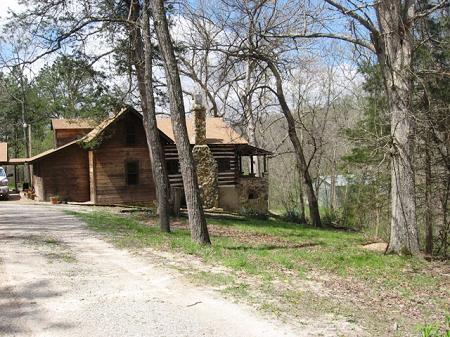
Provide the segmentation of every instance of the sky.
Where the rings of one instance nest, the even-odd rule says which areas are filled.
[[[337,78],[338,86],[342,86],[342,84],[352,84],[348,82],[354,82],[357,86],[362,82],[357,77],[355,82],[356,70],[354,65],[348,62],[348,60],[341,60],[342,64],[338,65],[338,70],[335,75]],[[23,6],[19,4],[19,0],[0,0],[0,28],[1,30],[8,16],[8,11],[11,10],[20,12],[20,11]],[[108,50],[108,46],[101,40],[97,39],[90,41],[89,40],[86,46],[86,51],[89,53],[100,54]],[[175,39],[180,39],[186,33],[186,21],[181,16],[172,32]],[[56,56],[53,55],[48,58],[40,60],[31,66],[31,77],[38,73],[43,66],[48,63],[52,63]],[[182,78],[182,84],[184,88],[191,92],[195,92],[197,89],[196,85],[190,80],[186,78]],[[104,70],[109,65],[107,60],[102,61],[95,65],[96,68]],[[185,103],[187,108],[191,105],[190,98],[186,97]],[[316,92],[315,96],[320,96],[320,86],[312,92]],[[3,47],[1,52],[7,53],[7,46],[1,46]],[[164,75],[161,69],[155,71],[160,72],[160,76]],[[123,83],[124,83],[124,79],[116,79]]]
[[[3,25],[4,21],[8,14],[8,10],[10,9],[14,11],[16,11],[20,10],[21,6],[18,0],[0,0],[0,25]]]

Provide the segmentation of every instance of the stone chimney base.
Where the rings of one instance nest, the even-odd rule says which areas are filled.
[[[219,206],[218,172],[218,166],[216,161],[213,157],[212,153],[208,145],[195,145],[193,149],[193,155],[196,167],[199,186],[204,208],[218,208]]]

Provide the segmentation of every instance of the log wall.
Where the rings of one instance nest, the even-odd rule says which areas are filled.
[[[120,204],[143,205],[152,206],[156,198],[155,186],[153,180],[150,159],[146,141],[145,132],[142,125],[142,121],[136,115],[129,113],[107,129],[101,140],[101,145],[93,151],[91,162],[93,162],[94,168],[90,175],[95,178],[95,196],[97,204]],[[126,163],[130,161],[139,161],[139,172],[138,185],[127,185],[126,168]],[[127,145],[127,129],[130,125],[134,127],[136,143],[133,145]]]
[[[54,131],[55,145],[57,147],[59,147],[68,143],[76,139],[78,139],[87,134],[91,129],[58,129]]]
[[[61,200],[84,202],[90,200],[89,185],[89,177],[87,151],[74,144],[45,157],[38,161],[32,164],[33,170],[33,180],[36,193],[39,200],[44,201],[48,201],[50,197],[58,195]]]
[[[232,186],[237,186],[238,183],[239,173],[236,150],[234,145],[217,145],[213,144],[209,146],[213,155],[214,159],[226,159],[230,160],[230,169],[225,171],[219,170],[218,179],[218,183],[219,187]],[[176,146],[171,144],[164,147],[165,157],[166,160],[178,160],[178,155],[177,151]],[[182,177],[180,172],[176,174],[169,174],[169,182],[172,187],[182,187]]]

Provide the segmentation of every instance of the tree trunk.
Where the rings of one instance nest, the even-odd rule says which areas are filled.
[[[300,221],[306,223],[305,204],[304,196],[303,175],[300,170],[298,160],[296,166],[298,173],[299,171],[299,209]]]
[[[391,116],[391,135],[392,139],[391,152],[391,230],[387,253],[408,254],[419,254],[419,244],[416,220],[416,207],[414,161],[414,138],[415,132],[412,108],[412,94],[413,90],[412,71],[412,54],[413,50],[411,28],[414,11],[414,2],[409,2],[403,7],[400,1],[380,0],[375,6],[380,28],[380,36],[373,37],[386,88]]]
[[[425,249],[426,254],[431,255],[433,254],[433,227],[432,204],[432,195],[431,186],[432,182],[431,161],[430,145],[432,141],[430,134],[431,130],[427,130],[427,140],[425,146],[425,208],[425,214],[426,242]]]
[[[336,161],[336,147],[334,147],[333,151],[333,155],[332,170],[330,182],[330,201],[331,209],[334,213],[337,207],[337,199],[336,182],[337,178]]]
[[[381,211],[379,207],[377,207],[375,211],[376,213],[376,220],[375,235],[375,239],[378,239],[379,237],[380,220],[380,213]]]
[[[210,244],[210,240],[203,210],[193,158],[187,132],[185,117],[185,112],[180,78],[172,42],[170,35],[164,7],[163,0],[150,0],[155,26],[164,65],[169,96],[172,126],[179,157],[184,189],[188,211],[188,215],[191,231],[191,236],[194,241],[203,244]]]
[[[303,177],[304,188],[307,196],[311,222],[314,226],[318,227],[322,226],[321,222],[318,203],[313,186],[313,182],[309,173],[309,168],[304,155],[302,145],[296,131],[296,124],[292,114],[286,101],[282,85],[282,80],[277,68],[271,60],[264,59],[274,75],[276,80],[276,94],[280,104],[283,113],[288,123],[288,134],[293,146],[297,162],[300,170],[299,174]]]
[[[244,111],[244,115],[246,123],[246,129],[249,142],[250,145],[257,147],[256,131],[256,127],[255,118],[253,114],[252,103],[252,94],[251,85],[252,87],[251,78],[254,66],[253,61],[249,58],[246,62],[246,73],[245,80],[246,80],[244,96],[243,95]],[[260,176],[260,167],[257,155],[256,158],[252,157],[249,158],[250,161],[254,162],[249,164],[251,167],[253,164],[254,171],[256,176]]]
[[[305,203],[304,196],[303,176],[301,173],[298,178],[299,178],[299,211],[301,219],[302,222],[306,223]],[[301,128],[299,132],[300,134],[300,144],[303,149],[303,131]],[[298,160],[296,160],[296,166],[297,172],[301,172],[300,171]]]
[[[142,34],[140,33],[139,28],[135,26],[131,28],[131,37],[135,51],[134,63],[136,70],[139,91],[141,98],[141,106],[143,113],[143,125],[145,130],[156,190],[158,202],[158,207],[159,225],[162,232],[170,232],[169,206],[169,183],[164,162],[164,158],[159,131],[157,127],[152,74],[152,50],[150,38],[150,32],[148,12],[145,8],[149,8],[145,2],[142,18]],[[138,25],[139,8],[137,3],[133,3],[133,12],[131,17]]]

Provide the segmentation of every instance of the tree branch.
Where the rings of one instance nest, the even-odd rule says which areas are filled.
[[[371,32],[373,33],[377,33],[378,31],[377,30],[368,20],[361,16],[355,13],[354,10],[349,9],[345,7],[333,0],[325,0],[327,3],[334,7],[338,10],[343,14],[347,16],[349,16],[356,20],[367,29]]]
[[[299,38],[327,38],[340,40],[352,43],[363,47],[375,52],[375,48],[373,44],[367,41],[362,40],[351,36],[344,35],[340,35],[328,33],[312,33],[308,34],[298,33],[293,34],[279,35],[266,35],[266,37],[273,38],[290,38],[294,39]]]
[[[442,1],[431,7],[426,10],[420,11],[413,17],[413,20],[416,20],[427,16],[431,14],[435,11],[442,8],[447,7],[450,5],[449,0],[442,0]]]

